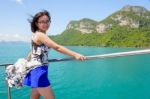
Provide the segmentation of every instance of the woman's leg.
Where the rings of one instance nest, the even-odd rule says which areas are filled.
[[[40,94],[40,95],[44,97],[44,99],[54,99],[54,95],[50,86],[46,87],[37,88],[37,89]]]
[[[40,94],[36,88],[32,88],[32,90],[31,94],[30,99],[40,99]]]

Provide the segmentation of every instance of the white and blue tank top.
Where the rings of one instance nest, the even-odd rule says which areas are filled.
[[[31,48],[32,51],[30,52],[32,52],[31,57],[31,61],[36,61],[40,63],[41,63],[41,65],[49,64],[48,63],[48,47],[47,46],[43,44],[37,45],[33,40],[34,36],[32,36],[31,43],[32,47]]]

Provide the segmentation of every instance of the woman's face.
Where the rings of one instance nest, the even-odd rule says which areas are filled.
[[[46,32],[48,29],[50,25],[50,21],[47,15],[43,15],[45,16],[41,16],[38,20],[37,22],[37,26],[39,30],[39,31],[44,32]]]

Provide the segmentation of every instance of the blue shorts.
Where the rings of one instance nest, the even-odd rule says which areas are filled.
[[[33,88],[44,87],[46,87],[50,85],[50,81],[48,79],[48,65],[45,65],[38,67],[32,70],[26,75],[24,79],[23,84],[29,86]]]

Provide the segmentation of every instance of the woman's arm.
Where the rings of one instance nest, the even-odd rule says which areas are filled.
[[[49,47],[50,48],[52,48],[59,52],[64,53],[62,54],[66,54],[73,57],[78,60],[82,60],[86,59],[86,57],[80,54],[70,50],[61,45],[58,44],[52,40],[46,35],[42,33],[37,33],[36,36],[36,41],[40,43],[42,43]]]

